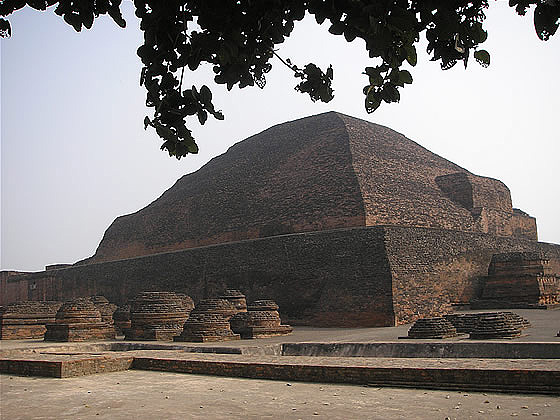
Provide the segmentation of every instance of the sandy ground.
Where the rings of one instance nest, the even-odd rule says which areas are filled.
[[[527,395],[364,387],[360,386],[260,380],[133,370],[63,379],[0,375],[0,419],[148,419],[152,420],[196,418],[213,419],[300,419],[323,417],[331,419],[417,419],[421,420],[468,419],[560,419],[560,397],[541,395]],[[207,344],[203,346],[236,347],[266,345],[285,342],[357,342],[398,341],[397,337],[405,335],[410,325],[391,328],[348,329],[328,329],[296,328],[293,335],[269,339]],[[553,342],[560,341],[556,334],[560,328],[560,311],[514,310],[529,319],[533,325],[522,338],[514,341]],[[37,340],[0,341],[0,351],[21,348],[36,348],[67,345],[67,343],[45,343]],[[489,361],[472,359],[468,363],[483,364]],[[432,363],[447,363],[438,358]],[[445,341],[463,341],[463,338]]]
[[[447,419],[484,419],[529,418],[560,419],[560,397],[540,395],[524,395],[365,387],[359,386],[243,379],[144,371],[128,371],[67,379],[37,378],[0,375],[1,385],[1,419],[175,419],[194,418],[217,419],[256,419],[265,418],[288,419],[324,418],[339,419]]]

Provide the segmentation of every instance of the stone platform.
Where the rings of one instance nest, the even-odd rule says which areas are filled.
[[[167,351],[161,346],[159,350],[95,351],[75,345],[73,351],[51,348],[36,352],[14,352],[0,359],[0,372],[23,375],[58,377],[72,377],[132,369],[246,378],[327,383],[340,383],[376,386],[409,387],[436,389],[488,391],[555,394],[560,394],[560,359],[529,359],[417,358],[298,356],[239,354],[229,354],[186,351],[172,346]]]

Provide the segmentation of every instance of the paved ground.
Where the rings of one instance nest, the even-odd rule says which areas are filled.
[[[0,419],[89,419],[202,418],[218,419],[245,418],[285,418],[289,419],[325,417],[346,419],[359,418],[384,419],[486,419],[527,418],[560,419],[560,397],[539,395],[523,395],[385,388],[293,382],[230,378],[134,370],[122,372],[101,374],[68,379],[36,378],[0,375]],[[265,345],[286,342],[357,342],[398,341],[398,337],[406,335],[409,325],[392,328],[345,329],[325,329],[297,328],[292,336],[261,340],[246,340],[222,343],[209,343],[192,345],[231,347]],[[400,364],[429,366],[460,365],[481,368],[533,367],[558,369],[560,355],[558,360],[418,359],[353,358],[347,363],[372,364],[396,367]],[[513,341],[540,342],[560,342],[560,338],[555,336],[560,328],[560,311],[515,310],[534,324],[523,337]],[[31,348],[49,347],[54,344],[34,340],[0,341],[0,351],[24,347]],[[189,358],[205,358],[210,357],[241,359],[252,356],[189,354]],[[265,362],[275,357],[258,355],[258,360]],[[325,358],[324,364],[335,363],[337,358]],[[66,342],[54,345],[64,348]],[[77,357],[72,355],[60,355],[58,357]],[[156,352],[161,356],[165,354],[164,350]],[[309,358],[319,362],[319,358]]]
[[[560,397],[519,395],[384,388],[258,380],[140,371],[127,371],[67,379],[33,378],[1,375],[1,419],[21,419],[164,419],[204,418],[209,419],[254,419],[267,418],[290,419],[328,418],[335,419],[417,419],[421,420],[452,419],[483,419],[530,418],[555,419],[560,418]]]
[[[261,340],[241,340],[213,343],[179,343],[191,346],[216,347],[237,347],[258,346],[282,343],[305,342],[353,342],[357,343],[368,342],[390,342],[401,341],[397,337],[406,336],[410,325],[402,325],[397,327],[369,328],[326,328],[296,327],[293,334]],[[523,331],[523,336],[514,340],[490,340],[494,342],[500,341],[513,342],[560,342],[560,337],[555,336],[560,330],[560,309],[558,310],[512,310],[530,321],[532,327]],[[66,346],[68,343],[48,343],[41,340],[2,340],[0,344],[0,350],[7,350],[25,347],[35,347]],[[455,342],[459,341],[474,342],[465,336],[445,339],[444,342]],[[440,342],[443,340],[405,340],[409,342]],[[490,312],[489,310],[472,311],[457,311],[461,313]]]

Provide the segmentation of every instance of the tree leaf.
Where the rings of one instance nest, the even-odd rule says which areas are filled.
[[[476,59],[478,63],[484,67],[488,67],[490,64],[490,54],[485,50],[476,50],[474,54],[474,58]]]
[[[400,72],[399,70],[399,81],[400,81],[406,84],[411,84],[413,80],[412,76],[409,71],[405,70],[401,70]]]
[[[200,96],[201,102],[205,105],[210,105],[211,103],[212,98],[212,94],[209,88],[205,85],[203,85],[200,90]]]
[[[416,66],[417,62],[417,55],[416,48],[412,45],[408,45],[404,48],[406,48],[407,55],[406,59],[408,63],[412,66]]]

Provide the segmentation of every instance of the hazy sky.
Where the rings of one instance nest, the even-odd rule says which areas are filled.
[[[123,30],[107,17],[96,20],[92,29],[79,34],[51,11],[42,13],[26,8],[10,17],[14,36],[1,42],[1,269],[42,270],[46,264],[75,262],[93,254],[106,229],[117,216],[136,211],[157,198],[182,175],[193,171],[235,143],[278,123],[333,110],[390,127],[429,149],[476,174],[501,179],[511,190],[513,205],[536,217],[540,241],[560,243],[559,145],[560,69],[560,33],[546,43],[537,39],[532,24],[532,16],[518,17],[506,2],[492,2],[486,26],[490,36],[484,46],[492,54],[492,65],[485,70],[473,60],[466,71],[461,64],[443,73],[437,63],[428,62],[422,46],[418,65],[411,70],[415,82],[401,91],[401,103],[383,106],[372,115],[364,111],[362,89],[367,81],[361,73],[370,62],[361,40],[349,44],[308,18],[296,25],[293,35],[280,48],[279,53],[299,64],[314,62],[324,68],[333,63],[335,98],[330,104],[315,103],[292,89],[297,82],[286,67],[275,61],[265,89],[252,88],[227,90],[212,84],[211,71],[186,77],[184,85],[208,83],[214,94],[214,104],[225,113],[225,121],[210,120],[203,128],[193,121],[191,127],[201,151],[178,161],[159,150],[161,142],[154,132],[143,130],[143,118],[150,113],[144,105],[145,93],[138,83],[141,64],[135,52],[143,39],[131,3],[125,2],[122,10],[129,26]]]

